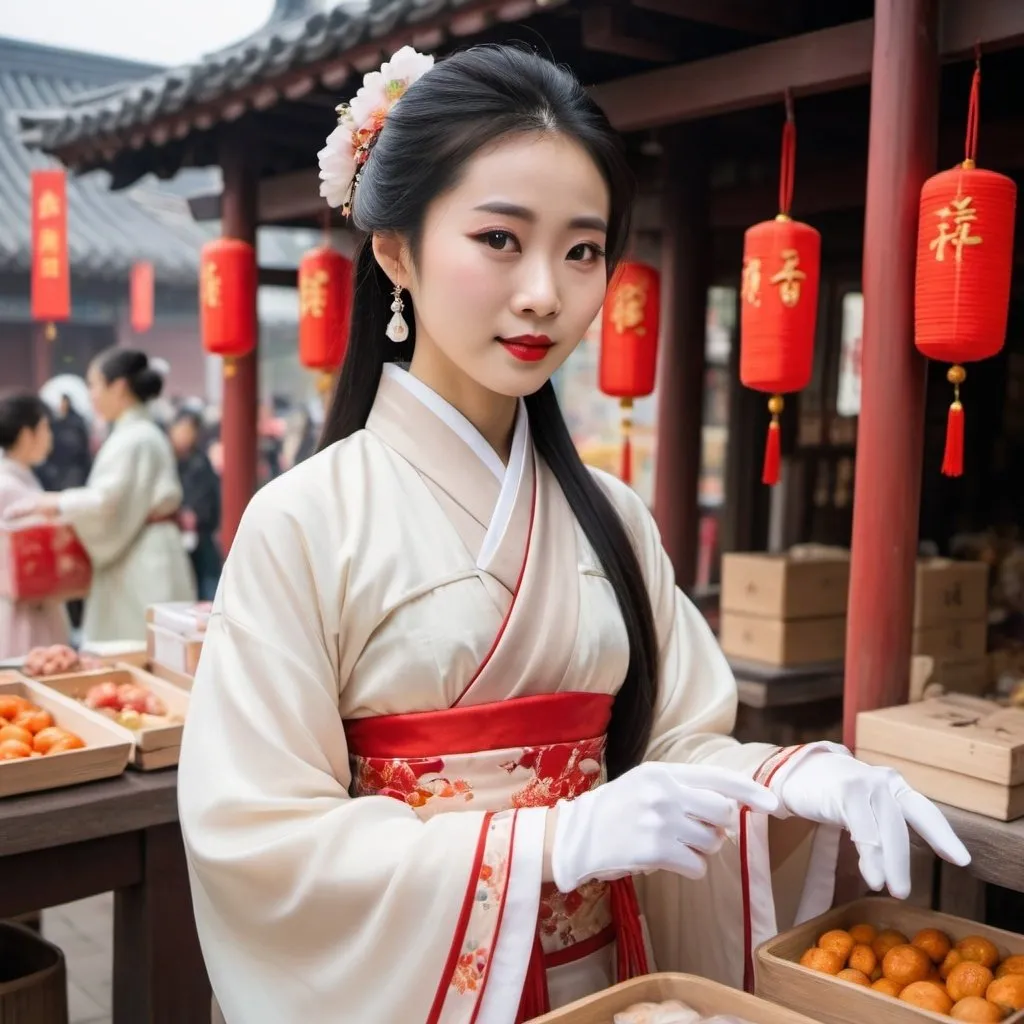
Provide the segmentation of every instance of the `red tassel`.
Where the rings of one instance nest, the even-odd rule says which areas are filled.
[[[640,911],[632,879],[628,877],[609,882],[612,915],[616,931],[617,961],[617,981],[621,982],[647,974],[649,970],[640,919]]]
[[[543,952],[539,936],[536,935],[534,941],[515,1024],[523,1024],[549,1012],[550,1006]]]
[[[950,477],[960,477],[963,473],[964,445],[964,418],[963,407],[959,401],[954,401],[950,408],[948,416],[945,451],[941,471],[943,475]]]
[[[621,451],[621,462],[620,477],[623,482],[632,485],[632,449],[630,437],[627,434],[623,439]]]
[[[780,430],[778,421],[774,419],[769,426],[766,444],[762,480],[765,485],[772,486],[776,485],[779,480],[781,457]]]

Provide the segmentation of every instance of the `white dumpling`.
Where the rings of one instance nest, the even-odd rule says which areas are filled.
[[[701,1024],[750,1024],[752,1023],[743,1018],[732,1015],[724,1014],[702,1019]]]
[[[635,1004],[614,1015],[613,1024],[699,1024],[701,1015],[678,1000],[668,1000],[660,1003],[645,1002]]]

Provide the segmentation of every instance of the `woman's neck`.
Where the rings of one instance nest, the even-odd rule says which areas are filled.
[[[432,345],[417,345],[408,371],[451,405],[469,421],[500,457],[503,463],[507,464],[510,456],[518,399],[492,392],[473,380],[442,356],[438,359],[421,356],[421,352],[441,353]]]

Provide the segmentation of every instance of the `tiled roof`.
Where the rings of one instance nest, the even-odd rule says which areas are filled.
[[[160,73],[154,66],[0,38],[0,171],[0,270],[27,270],[30,265],[30,171],[60,165],[38,151],[29,150],[20,139],[13,111],[50,110],[72,105],[84,94],[98,95],[128,80]],[[193,283],[197,272],[198,250],[208,233],[192,221],[183,197],[174,195],[163,188],[142,182],[136,188],[118,193],[109,190],[109,176],[100,171],[83,177],[68,176],[69,238],[72,274],[105,278],[124,278],[135,260],[152,260],[159,281]]]
[[[82,141],[125,132],[223,98],[251,86],[275,80],[293,70],[303,68],[384,39],[402,29],[414,29],[420,24],[480,3],[475,0],[342,0],[323,10],[282,21],[274,18],[265,28],[237,44],[182,67],[157,71],[118,90],[107,89],[80,95],[62,108],[21,119],[28,140],[51,152]],[[533,10],[533,1],[507,0],[505,6],[515,15],[516,9]]]

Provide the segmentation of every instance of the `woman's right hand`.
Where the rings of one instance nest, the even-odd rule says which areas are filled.
[[[778,798],[766,788],[736,771],[709,765],[647,762],[571,801],[558,802],[551,851],[551,873],[558,890],[568,893],[590,879],[613,880],[630,874],[666,870],[694,879],[703,877],[707,869],[705,858],[721,849],[727,829],[736,827],[741,805],[769,815],[778,809]]]

